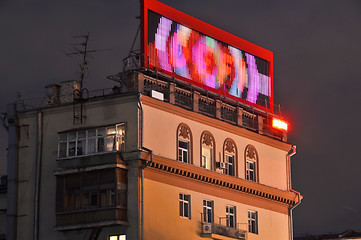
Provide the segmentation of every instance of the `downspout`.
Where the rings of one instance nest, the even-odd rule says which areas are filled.
[[[293,240],[293,209],[297,207],[301,202],[302,199],[301,196],[300,192],[296,191],[292,189],[291,176],[291,157],[295,155],[296,153],[296,145],[293,145],[291,150],[290,151],[287,155],[287,159],[289,168],[289,190],[292,192],[297,194],[298,196],[298,202],[293,206],[289,209],[290,223],[290,240]]]
[[[8,181],[7,204],[7,219],[6,240],[16,240],[17,236],[17,211],[18,189],[18,145],[19,141],[18,136],[18,125],[17,114],[16,103],[7,105],[8,132],[8,158],[7,167]]]
[[[140,143],[141,149],[147,151],[150,155],[151,159],[148,163],[141,167],[141,239],[144,240],[144,169],[148,167],[153,161],[153,151],[143,146],[143,128],[144,124],[143,119],[144,121],[143,114],[143,110],[141,100],[141,92],[138,97],[138,101],[139,105],[138,106],[140,110]]]
[[[34,197],[34,219],[33,234],[33,238],[34,240],[38,240],[39,238],[39,217],[40,195],[40,190],[41,176],[42,154],[42,144],[43,140],[42,123],[42,118],[43,116],[41,111],[40,110],[37,114],[37,136],[36,141],[37,145],[36,158],[35,184]]]

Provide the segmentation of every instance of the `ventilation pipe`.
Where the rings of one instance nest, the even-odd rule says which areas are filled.
[[[33,238],[34,240],[38,240],[39,238],[39,217],[40,195],[40,190],[41,176],[42,154],[43,133],[42,130],[42,118],[43,116],[41,111],[39,111],[37,115],[37,140],[36,161],[36,167],[35,182],[34,203],[34,217],[33,234]]]
[[[289,174],[288,178],[289,190],[294,193],[298,195],[298,201],[295,205],[290,208],[289,209],[289,218],[290,218],[289,222],[290,228],[290,240],[293,240],[293,209],[297,207],[301,202],[302,198],[301,199],[301,195],[299,192],[292,189],[291,176],[291,157],[295,155],[296,153],[296,145],[293,145],[291,150],[290,151],[287,155],[287,159],[289,168]]]
[[[143,131],[144,123],[143,110],[141,100],[141,93],[139,93],[138,100],[138,107],[140,110],[140,143],[141,149],[147,151],[150,155],[150,160],[148,163],[141,167],[141,239],[144,240],[144,169],[148,167],[153,161],[153,151],[143,146]]]
[[[7,221],[6,240],[17,240],[17,211],[18,189],[18,134],[18,122],[17,117],[16,102],[7,106],[8,132],[8,161],[7,168],[8,180],[7,203]]]

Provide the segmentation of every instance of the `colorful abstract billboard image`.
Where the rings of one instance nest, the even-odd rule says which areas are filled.
[[[202,87],[209,89],[226,96],[230,95],[264,107],[269,108],[270,100],[272,91],[271,86],[271,79],[269,71],[269,62],[265,60],[208,36],[169,19],[152,11],[148,11],[148,53],[150,66],[158,68],[170,73],[173,73],[184,78],[189,82]]]

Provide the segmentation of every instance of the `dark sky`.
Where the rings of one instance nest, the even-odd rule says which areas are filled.
[[[361,231],[361,202],[360,179],[361,160],[358,152],[361,132],[361,113],[359,109],[361,84],[360,78],[361,58],[361,0],[295,0],[291,1],[267,0],[184,0],[180,1],[162,0],[166,4],[274,52],[274,85],[275,103],[280,103],[290,123],[289,141],[297,145],[297,153],[292,159],[293,187],[304,195],[303,203],[294,210],[295,234],[339,232],[349,229]],[[0,112],[6,112],[6,104],[15,100],[18,93],[24,98],[39,98],[45,96],[45,85],[78,78],[76,72],[81,58],[65,56],[64,51],[71,49],[69,43],[79,43],[72,36],[89,32],[91,37],[90,49],[112,49],[94,54],[89,65],[89,74],[84,86],[91,90],[112,87],[114,83],[106,79],[107,75],[121,72],[122,60],[128,53],[139,23],[135,16],[139,15],[139,1],[104,0],[92,1],[85,0],[71,1],[57,0],[49,1],[45,0],[23,1],[0,0],[0,103]],[[0,135],[0,159],[6,160],[6,133],[1,126]],[[6,165],[3,160],[0,164],[0,175],[6,173]]]

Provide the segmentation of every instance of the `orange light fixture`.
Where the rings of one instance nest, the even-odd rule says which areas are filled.
[[[289,130],[288,129],[288,123],[282,120],[275,118],[273,118],[272,125],[273,128],[279,129],[285,131]]]

